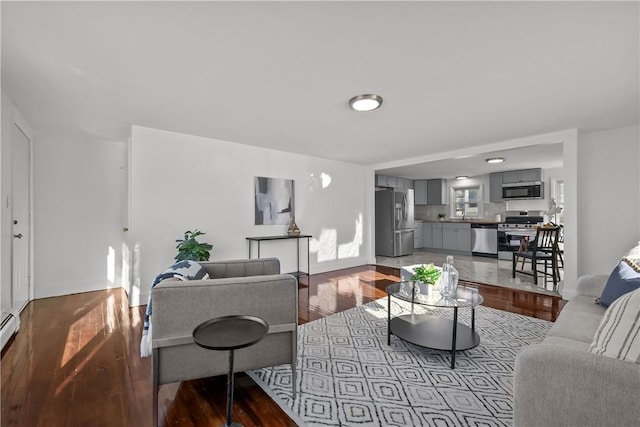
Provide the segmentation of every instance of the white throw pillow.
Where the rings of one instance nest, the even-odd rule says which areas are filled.
[[[593,353],[627,361],[636,363],[640,363],[640,288],[638,290],[628,293],[620,297],[611,304],[605,313],[603,318],[597,330],[589,350]]]

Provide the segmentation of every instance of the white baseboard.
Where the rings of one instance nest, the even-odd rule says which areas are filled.
[[[10,310],[7,312],[2,313],[1,323],[0,338],[0,350],[4,349],[5,346],[12,336],[19,330],[20,324],[20,318],[19,313],[15,310]]]

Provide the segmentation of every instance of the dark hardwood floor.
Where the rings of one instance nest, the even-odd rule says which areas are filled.
[[[13,426],[81,427],[86,426],[148,426],[152,425],[151,376],[151,359],[138,356],[145,306],[129,308],[126,295],[121,288],[36,300],[29,303],[21,314],[21,329],[1,354],[1,423],[2,427]],[[303,324],[386,296],[384,289],[388,284],[399,280],[399,271],[394,268],[369,265],[300,278],[299,291],[299,323]],[[226,377],[222,376],[160,386],[160,426],[221,426],[225,422]],[[237,374],[234,401],[234,420],[248,426],[295,426],[294,422],[245,374]],[[564,303],[560,298],[488,285],[477,285],[487,306],[554,321]]]

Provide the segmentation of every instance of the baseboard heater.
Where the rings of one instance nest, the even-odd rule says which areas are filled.
[[[12,336],[19,330],[20,324],[20,320],[19,313],[15,310],[10,310],[10,311],[2,313],[1,327],[0,342],[0,350],[4,349],[5,346]]]

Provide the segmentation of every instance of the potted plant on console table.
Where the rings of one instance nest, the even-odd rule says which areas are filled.
[[[175,247],[178,249],[178,253],[175,257],[176,261],[190,260],[195,261],[208,261],[210,257],[210,252],[212,248],[212,244],[202,243],[197,241],[197,237],[207,234],[196,229],[193,231],[186,231],[182,240],[175,240],[179,244]]]

